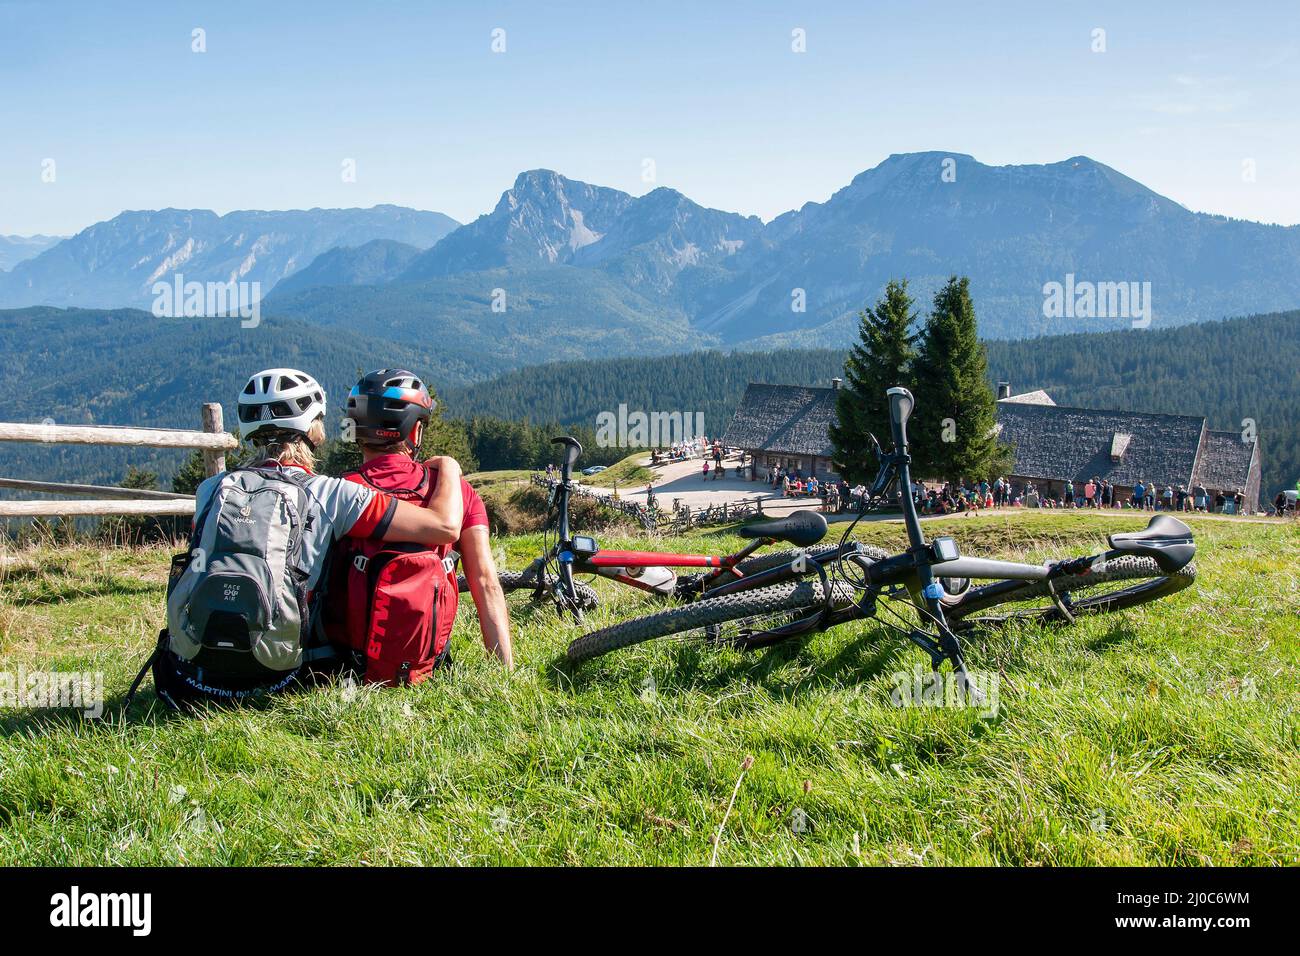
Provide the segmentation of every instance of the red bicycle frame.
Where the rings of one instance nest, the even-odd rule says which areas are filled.
[[[649,592],[660,591],[654,584],[643,580],[635,574],[619,573],[625,569],[692,567],[716,569],[715,573],[707,576],[704,581],[712,582],[729,573],[739,575],[734,569],[737,564],[747,558],[759,548],[772,543],[772,539],[761,538],[754,541],[736,553],[722,556],[697,554],[666,553],[645,551],[601,550],[591,555],[575,557],[572,567],[574,573],[594,573]]]
[[[776,539],[765,537],[757,538],[736,553],[724,556],[640,551],[600,550],[594,540],[572,535],[569,520],[572,469],[583,449],[576,439],[566,436],[552,439],[552,443],[564,447],[560,481],[553,487],[550,505],[554,509],[555,527],[559,540],[552,550],[537,560],[539,593],[544,579],[544,568],[552,557],[557,559],[560,585],[575,610],[577,605],[573,589],[573,575],[596,574],[644,591],[666,595],[676,593],[676,577],[650,576],[640,572],[650,568],[694,567],[715,569],[700,582],[703,590],[723,576],[743,577],[734,567],[760,548],[772,544]],[[590,547],[583,550],[574,547],[577,540],[590,541]]]

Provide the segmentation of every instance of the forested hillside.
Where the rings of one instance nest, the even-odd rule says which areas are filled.
[[[228,424],[233,421],[232,400],[251,370],[271,366],[300,366],[321,378],[341,416],[342,398],[360,371],[380,365],[406,365],[427,375],[449,417],[467,420],[474,417],[595,427],[597,414],[627,405],[630,411],[703,413],[708,434],[723,431],[748,381],[825,386],[842,371],[843,354],[836,349],[730,353],[705,351],[654,357],[559,362],[516,370],[471,386],[453,387],[467,372],[435,342],[415,347],[340,328],[323,328],[267,317],[257,329],[243,329],[235,319],[161,320],[137,310],[96,311],[37,308],[0,313],[0,421],[81,423],[197,427],[200,401],[223,400]],[[1206,415],[1214,428],[1239,430],[1251,418],[1260,435],[1267,497],[1300,477],[1300,310],[1164,330],[1134,330],[988,343],[989,381],[1010,380],[1016,392],[1044,388],[1061,404]],[[155,450],[0,444],[0,475],[86,481],[120,481],[129,463],[170,475],[183,456]]]
[[[263,306],[266,313],[328,328],[337,327],[418,346],[433,345],[448,363],[435,369],[439,380],[461,384],[537,362],[628,355],[657,355],[713,343],[691,329],[686,315],[668,302],[642,295],[603,273],[563,266],[545,270],[499,269],[376,286],[318,287],[272,294]]]
[[[468,387],[441,390],[452,415],[481,415],[539,423],[551,421],[593,424],[601,411],[617,413],[620,402],[631,410],[690,413],[703,412],[709,434],[717,434],[730,419],[747,382],[830,385],[830,379],[841,374],[843,355],[838,349],[727,353],[718,351],[703,351],[652,358],[630,357],[598,361],[566,361],[526,367]]]
[[[429,350],[377,341],[338,329],[324,329],[266,317],[257,328],[242,328],[238,319],[159,319],[141,310],[65,310],[43,307],[0,312],[0,421],[72,424],[132,425],[194,429],[200,427],[200,404],[209,401],[223,402],[227,427],[235,425],[234,400],[250,373],[264,367],[301,367],[319,378],[337,409],[360,371],[379,361],[421,368],[434,364]],[[0,476],[25,478],[116,483],[130,464],[170,476],[186,454],[160,449],[0,443]]]

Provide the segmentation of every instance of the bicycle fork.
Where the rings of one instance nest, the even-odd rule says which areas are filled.
[[[961,643],[946,621],[942,608],[942,586],[935,580],[928,567],[921,569],[920,576],[923,580],[916,605],[934,624],[938,633],[937,641],[921,627],[913,628],[908,634],[908,639],[927,653],[931,659],[932,671],[937,673],[945,660],[950,662],[957,679],[959,690],[970,699],[983,704],[985,695],[972,682],[966,669]]]

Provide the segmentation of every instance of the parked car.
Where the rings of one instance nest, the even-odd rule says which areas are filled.
[[[597,465],[583,469],[581,473],[585,476],[589,476],[597,474],[606,470],[607,466]]]

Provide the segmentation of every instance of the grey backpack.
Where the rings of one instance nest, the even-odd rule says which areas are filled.
[[[303,561],[304,530],[320,518],[307,485],[307,474],[278,466],[236,469],[223,475],[195,525],[188,561],[178,568],[169,588],[165,647],[195,690],[206,691],[276,685],[291,677],[301,665],[309,631],[306,583],[309,572]]]

